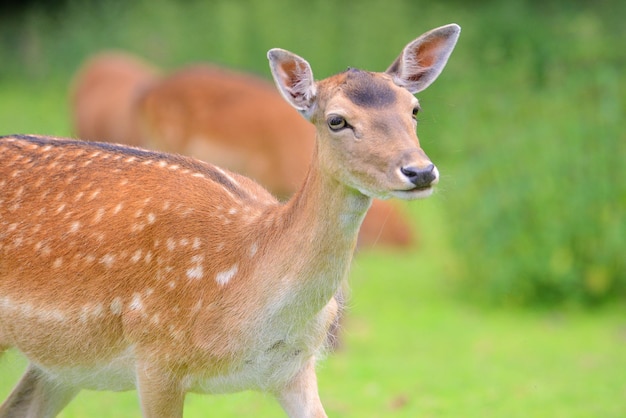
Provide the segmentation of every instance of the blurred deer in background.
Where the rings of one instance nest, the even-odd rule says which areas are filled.
[[[88,140],[105,140],[109,142],[125,144],[136,146],[143,145],[142,136],[137,123],[137,103],[142,94],[161,77],[158,70],[147,63],[132,55],[118,52],[107,52],[98,55],[85,63],[83,70],[72,88],[74,129],[80,138]]]
[[[107,52],[93,57],[79,71],[74,83],[72,98],[75,131],[78,137],[89,140],[103,140],[147,147],[152,149],[192,156],[255,179],[283,201],[295,192],[305,177],[310,163],[315,140],[315,128],[285,101],[271,83],[259,77],[210,65],[197,65],[188,67],[162,78],[157,78],[155,70],[132,55]],[[399,248],[412,246],[416,240],[410,223],[398,207],[389,202],[375,201],[367,215],[360,232],[359,245],[371,246],[376,245]]]
[[[245,177],[192,158],[118,145],[36,136],[0,137],[0,352],[15,346],[29,359],[28,369],[0,409],[0,417],[54,417],[82,389],[119,391],[137,388],[144,417],[182,417],[186,392],[220,393],[254,389],[274,394],[289,417],[326,417],[318,392],[314,365],[338,311],[335,295],[346,278],[361,223],[374,198],[396,197],[407,200],[429,196],[440,175],[419,145],[415,130],[419,104],[413,94],[425,89],[437,78],[450,56],[461,30],[456,24],[430,31],[408,44],[384,74],[351,69],[316,83],[307,60],[287,51],[273,48],[268,54],[272,74],[283,97],[315,125],[316,139],[311,166],[300,189],[285,203],[279,202],[259,185]]]

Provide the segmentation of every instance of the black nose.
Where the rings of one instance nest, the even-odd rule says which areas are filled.
[[[424,168],[420,168],[411,166],[403,167],[401,169],[402,174],[406,176],[409,181],[419,188],[430,186],[432,182],[436,179],[435,168],[434,164],[431,164]]]

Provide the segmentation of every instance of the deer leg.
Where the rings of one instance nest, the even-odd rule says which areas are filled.
[[[137,386],[142,410],[144,418],[158,418],[162,417],[175,418],[183,418],[183,412],[185,393],[182,387],[180,380],[171,376],[171,372],[146,365],[139,364],[137,368]]]
[[[315,360],[312,357],[301,370],[278,394],[277,398],[284,410],[290,418],[327,418],[318,393],[317,380],[314,367]]]
[[[11,418],[15,417],[34,418],[53,418],[77,395],[79,389],[62,384],[49,377],[34,365],[29,364],[24,374],[5,402],[0,407],[0,418]]]

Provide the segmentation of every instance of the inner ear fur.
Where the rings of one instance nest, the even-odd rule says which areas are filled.
[[[408,89],[413,94],[422,91],[435,81],[445,66],[457,42],[461,29],[457,24],[450,24],[432,30],[422,35],[408,44],[397,59],[391,65],[385,72],[392,75],[397,84]]]
[[[316,85],[311,68],[308,62],[297,55],[283,49],[275,48],[268,51],[268,58],[270,62],[270,68],[275,82],[280,92],[286,100],[300,112],[304,115],[308,117],[312,110],[316,93]]]

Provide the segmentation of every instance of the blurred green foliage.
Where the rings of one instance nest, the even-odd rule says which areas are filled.
[[[560,10],[556,13],[537,13],[529,8],[499,14],[498,21],[482,26],[483,46],[473,48],[475,71],[469,71],[472,85],[464,91],[474,95],[460,95],[454,111],[462,114],[461,120],[450,120],[445,129],[458,138],[446,155],[456,154],[448,206],[451,236],[461,260],[456,275],[464,295],[472,293],[478,298],[492,302],[517,305],[594,304],[626,296],[626,131],[624,127],[626,104],[626,54],[623,48],[626,36],[623,25],[612,25],[609,13],[625,13],[624,4],[607,9]]]
[[[190,0],[88,1],[60,1],[58,9],[35,2],[27,12],[0,16],[0,89],[10,95],[16,83],[28,83],[32,92],[52,86],[68,86],[74,71],[87,56],[102,49],[118,48],[133,51],[168,70],[193,61],[210,61],[268,76],[265,50],[274,47],[287,48],[309,59],[318,79],[350,66],[383,71],[408,41],[432,27],[456,21],[464,28],[459,44],[440,80],[419,96],[424,110],[419,129],[422,145],[443,173],[439,197],[446,212],[446,230],[455,255],[448,271],[462,295],[500,304],[593,304],[626,296],[626,132],[624,128],[626,45],[626,3],[620,0],[590,2],[557,0],[535,1],[428,2],[415,0],[355,1],[222,0],[210,1]],[[10,133],[13,119],[0,122],[3,131]],[[11,103],[0,103],[2,114],[9,115]],[[57,105],[66,100],[64,94],[54,100]],[[30,121],[33,130],[43,129]],[[56,113],[66,118],[65,109]]]

